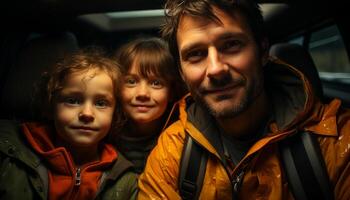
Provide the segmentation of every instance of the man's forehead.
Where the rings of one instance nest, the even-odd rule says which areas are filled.
[[[192,27],[195,22],[196,26],[205,26],[210,23],[216,23],[220,24],[221,22],[219,17],[217,11],[212,13],[214,14],[212,17],[208,16],[192,15],[186,12],[181,15],[179,19],[178,28],[178,32],[189,27],[192,28]],[[217,10],[216,8],[215,10]]]
[[[219,8],[215,6],[211,6],[212,10],[212,16],[208,15],[202,15],[204,16],[196,15],[192,15],[188,13],[185,12],[180,16],[178,25],[177,34],[178,37],[179,33],[188,28],[193,28],[194,25],[198,27],[202,27],[206,26],[211,23],[221,25],[225,22],[232,21],[239,22],[240,25],[245,25],[240,22],[246,22],[245,18],[240,11],[236,10],[232,10],[232,12],[229,12],[225,10]]]
[[[231,34],[240,34],[243,32],[247,33],[251,31],[250,30],[242,16],[238,14],[229,14],[219,9],[214,8],[214,13],[217,19],[212,19],[208,17],[202,16],[192,16],[188,14],[183,14],[180,19],[176,36],[177,38],[179,51],[185,38],[184,35],[188,36],[189,34],[193,36],[193,35],[200,34],[203,30],[207,30],[212,27],[216,28],[218,27],[222,27],[221,33],[227,34],[231,31]],[[186,42],[188,39],[186,37]],[[190,42],[192,41],[187,41]]]

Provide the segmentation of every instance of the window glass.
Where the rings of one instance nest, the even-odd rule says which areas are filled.
[[[287,43],[289,43],[298,44],[302,46],[303,46],[304,36],[299,36],[301,37],[294,38]]]
[[[322,76],[322,72],[324,72],[323,74],[332,73],[334,77],[334,73],[339,73],[348,76],[350,72],[350,68],[349,59],[344,45],[343,40],[336,25],[333,25],[311,33],[309,45],[309,50],[315,64]]]
[[[345,106],[349,107],[350,103],[349,91],[350,81],[350,65],[349,60],[343,39],[336,25],[332,25],[327,27],[310,32],[306,32],[306,33],[287,42],[294,43],[302,45],[305,47],[307,47],[310,54],[319,73],[322,84],[325,100],[329,100],[335,97],[343,100]]]

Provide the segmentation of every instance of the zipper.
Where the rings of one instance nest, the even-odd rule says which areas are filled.
[[[234,194],[237,195],[241,186],[242,182],[245,172],[243,169],[232,181],[233,189]]]
[[[246,166],[245,162],[242,163],[240,162],[236,164],[232,161],[230,154],[228,152],[226,145],[225,145],[221,134],[220,133],[220,138],[223,149],[223,158],[222,162],[225,169],[227,173],[228,173],[232,188],[232,196],[236,199],[237,199],[240,188],[242,184],[242,182],[244,175]],[[236,172],[234,176],[234,172],[236,171]]]
[[[224,164],[224,168],[225,168],[227,173],[228,173],[232,188],[232,191],[233,197],[237,198],[238,196],[239,191],[242,185],[243,180],[247,166],[247,161],[243,163],[239,166],[233,167],[233,163],[230,158],[225,158]],[[232,172],[237,171],[234,173]]]
[[[81,182],[81,169],[79,168],[77,168],[75,174],[75,186],[80,186]]]
[[[223,167],[227,174],[231,183],[231,186],[232,190],[231,190],[233,198],[236,199],[238,198],[238,194],[240,189],[242,185],[243,179],[250,159],[252,159],[252,155],[251,155],[247,158],[245,160],[241,160],[237,165],[233,166],[231,166],[232,170],[229,170],[228,167],[227,159],[231,161],[231,159],[224,144],[223,146],[224,154],[224,159],[223,159],[219,156],[217,156],[213,154],[219,161]],[[200,143],[193,139],[193,142],[195,142],[205,150],[207,154],[212,154],[212,153],[208,151],[206,147],[205,147]],[[189,132],[186,128],[185,131],[188,135],[190,133]],[[233,172],[235,172],[234,174],[239,174],[234,176],[233,176]],[[230,164],[233,164],[232,160]],[[222,138],[221,141],[222,143]]]

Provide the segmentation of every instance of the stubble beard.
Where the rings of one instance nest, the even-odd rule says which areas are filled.
[[[247,87],[245,93],[239,102],[231,105],[229,105],[223,108],[218,108],[216,105],[221,103],[221,101],[227,101],[230,99],[234,98],[234,97],[226,95],[221,96],[217,97],[213,103],[209,103],[202,94],[197,91],[191,90],[192,95],[197,103],[198,103],[207,110],[210,114],[216,118],[220,119],[224,119],[236,117],[237,116],[246,110],[262,92],[263,88],[259,85],[263,83],[254,82],[251,86]]]

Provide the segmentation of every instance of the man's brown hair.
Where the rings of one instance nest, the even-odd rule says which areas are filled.
[[[201,17],[209,19],[220,23],[220,21],[215,14],[213,10],[213,6],[221,10],[230,15],[233,13],[238,12],[243,15],[247,22],[249,27],[251,30],[256,41],[260,48],[264,37],[263,18],[258,4],[252,0],[167,0],[165,7],[165,23],[162,27],[161,33],[163,38],[167,41],[171,52],[176,62],[178,67],[180,66],[176,35],[178,30],[178,27],[181,16],[186,15]]]

